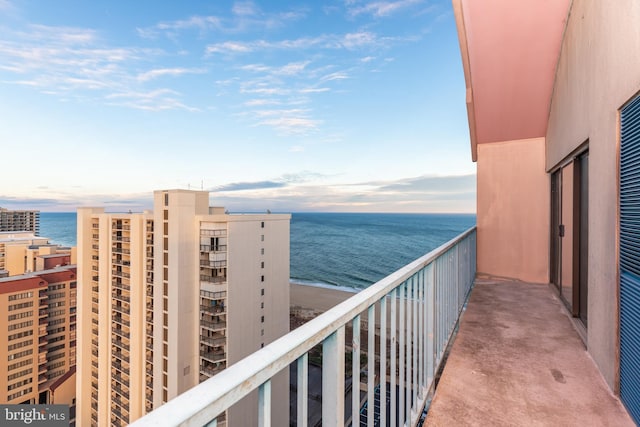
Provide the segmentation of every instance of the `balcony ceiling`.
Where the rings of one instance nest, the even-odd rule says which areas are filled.
[[[473,160],[477,160],[477,144],[541,137],[545,136],[556,67],[571,0],[453,0],[463,61],[467,91],[467,101]]]

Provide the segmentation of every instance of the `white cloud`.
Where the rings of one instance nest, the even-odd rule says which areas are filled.
[[[297,117],[281,117],[277,118],[269,119],[258,122],[258,125],[263,125],[272,127],[286,135],[305,134],[317,129],[321,121],[307,118]]]
[[[416,4],[422,3],[422,0],[401,0],[399,1],[377,1],[366,4],[367,5],[349,8],[349,14],[353,16],[364,14],[370,14],[377,17],[385,17],[395,13],[400,10],[404,9]],[[351,1],[348,5],[354,4]]]
[[[245,106],[250,107],[262,106],[271,105],[276,105],[280,104],[280,102],[275,100],[267,99],[253,99],[245,102],[244,103]]]
[[[384,39],[380,39],[374,33],[367,31],[359,31],[340,35],[321,35],[314,37],[303,37],[295,39],[287,39],[276,41],[270,41],[262,39],[247,42],[237,41],[227,41],[208,45],[205,50],[206,54],[221,54],[248,53],[260,50],[305,50],[313,48],[330,49],[346,49],[351,50],[359,48],[382,46],[391,38]]]
[[[233,14],[241,16],[252,16],[257,14],[257,9],[254,3],[247,1],[239,2],[235,3],[232,9]]]
[[[304,88],[297,91],[302,94],[318,93],[327,92],[331,90],[330,88],[324,87],[319,87],[315,88]]]
[[[326,82],[336,80],[341,80],[348,79],[349,75],[345,72],[335,72],[324,76],[320,79],[322,82]]]
[[[155,69],[142,73],[138,74],[137,79],[141,81],[146,81],[154,79],[159,77],[166,76],[179,76],[185,74],[201,74],[206,72],[206,70],[193,68],[158,68],[160,69]]]

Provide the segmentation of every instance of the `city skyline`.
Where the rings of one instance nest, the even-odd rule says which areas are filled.
[[[475,212],[475,166],[470,160],[463,74],[454,19],[449,0],[435,2],[418,0],[329,2],[324,4],[236,2],[208,4],[111,3],[107,2],[42,4],[30,1],[0,0],[0,25],[6,37],[0,43],[0,86],[5,101],[0,108],[4,120],[0,137],[12,160],[3,165],[0,178],[12,184],[0,188],[0,206],[71,212],[80,206],[104,206],[115,211],[150,209],[149,191],[160,188],[206,189],[212,193],[212,203],[235,211]]]

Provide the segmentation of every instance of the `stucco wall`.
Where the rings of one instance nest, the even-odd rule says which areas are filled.
[[[547,135],[546,168],[551,169],[585,141],[589,139],[589,256],[588,349],[610,386],[617,390],[617,355],[618,315],[617,304],[618,280],[617,276],[618,160],[619,146],[618,109],[640,90],[640,25],[640,3],[636,0],[617,0],[613,2],[605,0],[574,0],[559,61]]]
[[[478,145],[477,178],[477,224],[478,230],[477,271],[481,273],[514,278],[529,282],[548,283],[549,254],[549,179],[544,170],[544,138],[530,139]]]

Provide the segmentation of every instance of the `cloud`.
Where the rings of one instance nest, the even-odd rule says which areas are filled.
[[[422,0],[402,0],[398,1],[375,1],[362,6],[349,7],[348,11],[351,16],[355,16],[363,14],[369,14],[378,17],[387,17],[401,10],[423,2]],[[350,5],[354,2],[349,2],[348,5]]]
[[[153,69],[143,73],[138,74],[137,79],[140,81],[147,81],[158,78],[164,76],[178,76],[186,74],[201,74],[207,71],[202,69],[196,68],[160,68],[158,69]]]
[[[230,16],[200,15],[194,15],[187,18],[171,21],[163,21],[149,27],[137,28],[138,35],[143,38],[152,39],[163,36],[173,39],[178,38],[182,33],[195,30],[203,35],[210,32],[229,33],[238,33],[248,31],[258,31],[279,28],[290,22],[296,21],[306,16],[307,12],[303,7],[275,13],[261,11],[254,2],[235,2],[230,11]]]
[[[280,118],[269,119],[258,122],[258,125],[263,125],[272,127],[279,131],[285,135],[305,134],[313,130],[317,130],[318,126],[322,123],[320,120],[316,120],[300,117],[278,117]]]
[[[247,190],[251,190],[273,188],[280,188],[285,186],[286,184],[282,182],[266,181],[260,181],[258,182],[240,182],[232,183],[213,188],[212,191],[223,192],[230,192]]]
[[[329,49],[346,49],[351,50],[366,47],[381,47],[394,38],[380,38],[374,33],[367,31],[357,31],[359,32],[348,33],[340,35],[334,34],[326,34],[313,37],[303,37],[295,39],[287,39],[275,41],[264,40],[264,39],[249,41],[227,41],[208,45],[205,50],[206,54],[227,54],[248,53],[260,50],[307,50],[312,48]]]
[[[21,197],[7,196],[0,195],[0,206],[10,209],[34,209],[46,212],[71,212],[80,207],[100,207],[107,206],[107,210],[112,212],[133,210],[138,211],[151,208],[153,203],[153,196],[151,192],[147,193],[113,194],[84,194],[80,195],[76,192],[57,191],[54,197]]]
[[[106,96],[107,100],[116,100],[109,103],[112,105],[126,106],[131,108],[149,111],[158,111],[179,109],[194,112],[200,111],[199,109],[185,105],[179,98],[179,93],[173,90],[164,88],[143,92],[130,91],[126,92],[114,93]]]
[[[316,88],[307,88],[299,89],[298,92],[302,94],[318,93],[327,92],[331,90],[330,88],[324,87],[320,87]]]
[[[83,102],[87,101],[150,111],[176,110],[197,111],[201,109],[188,105],[182,98],[182,94],[172,89],[148,88],[144,85],[166,76],[179,77],[188,74],[206,73],[206,69],[182,67],[157,67],[149,69],[148,64],[167,54],[163,50],[124,46],[107,46],[95,30],[62,26],[29,25],[27,32],[19,31],[9,32],[7,37],[0,41],[0,68],[17,77],[3,79],[3,83],[33,87],[46,94],[59,97],[61,101],[73,100]],[[140,64],[149,71],[139,72],[132,71],[141,68]]]
[[[262,106],[271,105],[279,105],[280,103],[279,101],[268,99],[252,99],[245,102],[244,103],[245,106],[250,107]]]
[[[209,189],[213,203],[235,212],[263,211],[267,209],[284,212],[321,211],[334,212],[421,212],[474,213],[476,208],[475,175],[447,176],[419,176],[386,181],[342,182],[339,176],[331,176],[306,170],[282,175],[271,179],[223,183]],[[0,206],[15,209],[39,209],[45,211],[72,211],[81,206],[107,206],[110,211],[142,210],[152,208],[152,193],[104,194],[93,194],[84,192],[80,196],[75,188],[73,192],[58,191],[54,193],[47,189],[47,197],[22,198],[0,194]]]

